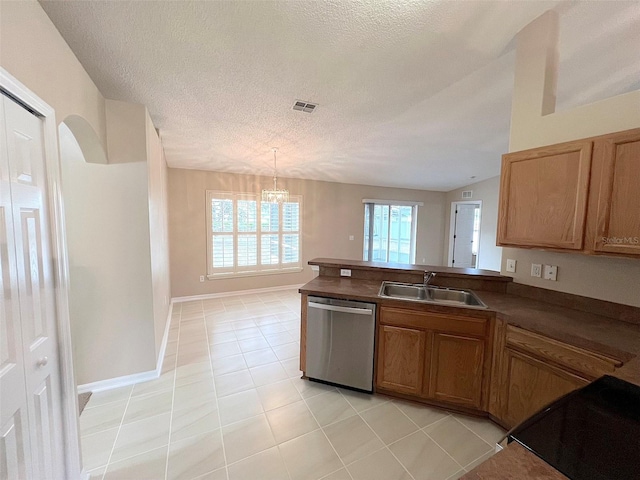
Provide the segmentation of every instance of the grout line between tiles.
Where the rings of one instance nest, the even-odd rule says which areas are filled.
[[[133,392],[133,388],[132,388],[128,398],[127,403],[121,417],[119,426],[118,427],[118,431],[112,445],[110,454],[105,465],[105,469],[103,473],[102,478],[104,480],[110,464],[111,464],[111,459],[113,455],[114,450],[123,425],[124,418],[126,414]]]
[[[182,308],[178,320],[178,325],[177,330],[178,330],[176,342],[177,342],[177,347],[173,369],[174,374],[173,383],[172,397],[171,406],[171,412],[169,426],[169,435],[167,449],[167,455],[165,463],[165,480],[168,478],[168,468],[171,445],[171,439],[172,435],[174,408],[175,398],[175,394],[177,379],[177,373],[176,369],[177,367],[178,355],[180,351],[180,334],[182,315]],[[172,317],[172,322],[174,320]]]

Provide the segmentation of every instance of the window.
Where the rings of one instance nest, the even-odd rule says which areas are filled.
[[[207,277],[277,273],[301,270],[300,237],[300,219],[301,197],[291,196],[289,202],[278,204],[261,202],[258,195],[211,191],[207,191],[207,229],[208,235],[207,258]]]
[[[364,224],[364,236],[363,259],[369,261],[389,262],[410,264],[415,263],[415,251],[417,220],[417,207],[423,203],[415,202],[406,202],[375,200],[365,199]]]

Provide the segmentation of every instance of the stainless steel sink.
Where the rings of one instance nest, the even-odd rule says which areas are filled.
[[[412,284],[383,281],[378,295],[381,297],[413,301],[435,304],[476,308],[488,308],[472,291],[468,290],[430,286],[426,287],[422,284]]]

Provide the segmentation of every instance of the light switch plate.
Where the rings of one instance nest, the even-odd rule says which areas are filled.
[[[506,271],[509,272],[515,273],[516,269],[516,260],[512,259],[507,259],[506,262]]]
[[[540,278],[542,273],[542,265],[540,264],[532,264],[531,267],[531,276]]]
[[[351,269],[341,269],[340,271],[340,275],[343,276],[350,277],[351,275]]]
[[[557,266],[549,265],[545,265],[544,268],[544,279],[547,280],[556,281],[557,279],[557,271],[558,267]]]

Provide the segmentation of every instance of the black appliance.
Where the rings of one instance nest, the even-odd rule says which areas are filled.
[[[640,387],[610,376],[605,376],[592,383],[561,398],[533,416],[514,429],[509,436],[508,442],[516,441],[572,480],[625,480],[640,479]]]

